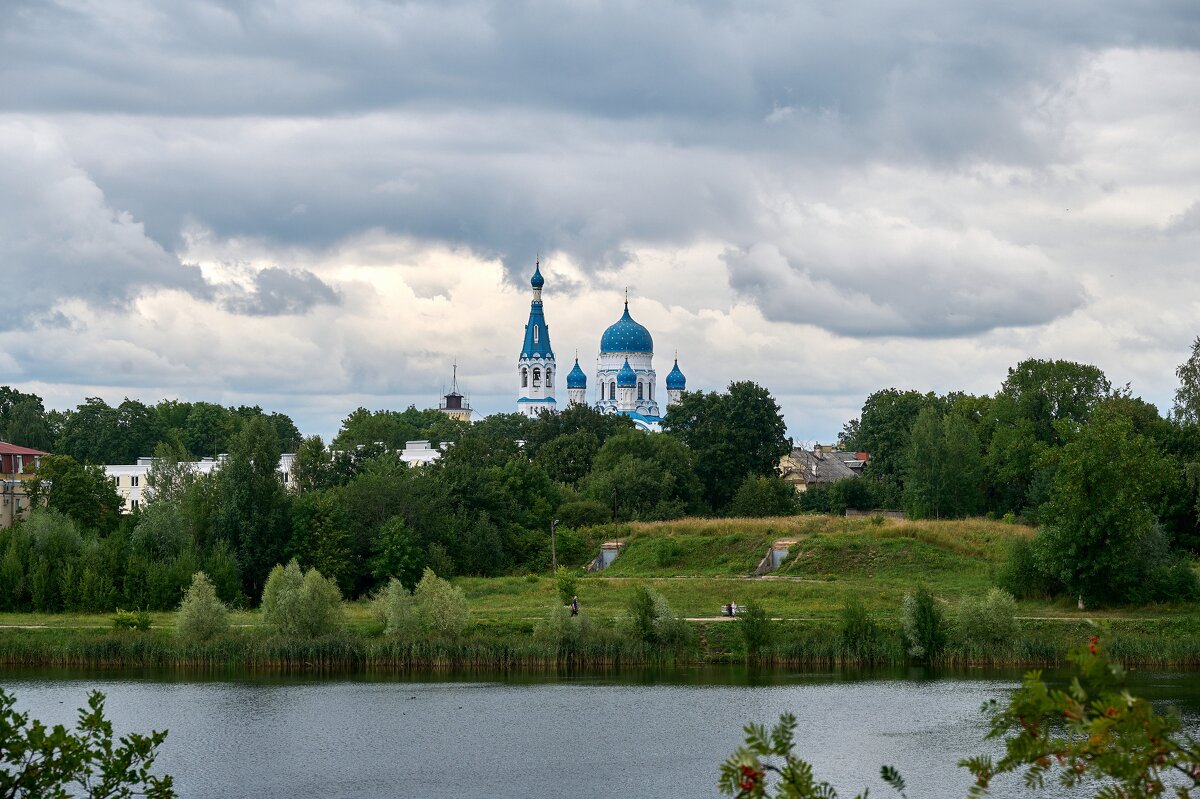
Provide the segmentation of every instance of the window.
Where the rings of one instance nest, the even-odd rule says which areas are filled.
[[[139,501],[136,499],[132,499],[131,502],[131,506],[133,510],[137,510],[139,506]]]
[[[653,401],[654,397],[654,383],[650,383],[648,386],[648,396],[649,400]]]
[[[521,387],[525,389],[528,385],[528,370],[525,368],[521,368]]]
[[[131,487],[137,487],[139,484],[139,475],[132,475],[130,478],[130,483]]]
[[[644,391],[644,384],[639,380],[638,387],[638,400],[640,401],[644,399],[643,393]]]
[[[604,395],[605,394],[604,387],[604,383],[600,381],[599,386],[599,398],[602,402],[605,398]]]
[[[539,326],[535,324],[533,330],[533,342],[536,344],[539,340]]]
[[[610,399],[616,399],[616,384],[614,379],[610,383]]]
[[[541,383],[541,374],[540,369],[534,367],[532,374],[532,386],[536,388],[540,387]]]
[[[546,388],[553,388],[553,371],[551,368],[547,368],[546,373]]]

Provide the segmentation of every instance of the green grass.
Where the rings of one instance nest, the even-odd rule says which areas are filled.
[[[769,519],[688,519],[670,522],[612,525],[591,531],[596,541],[620,539],[626,548],[607,571],[580,577],[576,588],[584,614],[609,632],[638,585],[649,585],[664,596],[681,617],[714,621],[694,623],[698,644],[684,657],[712,662],[743,658],[736,621],[716,622],[725,603],[760,604],[779,622],[780,639],[763,657],[768,662],[820,664],[845,663],[837,626],[839,612],[850,598],[861,601],[886,634],[877,651],[878,662],[901,663],[905,658],[899,635],[899,608],[905,594],[924,582],[948,611],[963,597],[988,591],[1013,539],[1033,535],[1030,528],[981,519],[939,522],[918,522],[822,516],[801,516]],[[173,613],[154,613],[149,633],[113,632],[111,614],[0,614],[0,661],[12,664],[240,665],[256,668],[372,669],[467,663],[491,667],[552,665],[565,657],[590,663],[639,662],[663,656],[604,634],[565,654],[533,636],[536,627],[560,601],[549,574],[455,579],[470,603],[472,631],[466,640],[452,644],[428,642],[401,647],[380,637],[381,627],[366,601],[347,604],[348,632],[323,642],[280,641],[253,610],[232,613],[233,632],[216,644],[188,648],[173,640]],[[1154,665],[1200,665],[1200,605],[1190,604],[1081,611],[1063,601],[1021,601],[1022,635],[1004,652],[980,652],[961,647],[945,654],[947,663],[1054,664],[1089,634],[1086,619],[1107,619],[1115,633],[1113,654],[1130,662]],[[765,579],[749,577],[773,540],[796,540],[783,567]]]

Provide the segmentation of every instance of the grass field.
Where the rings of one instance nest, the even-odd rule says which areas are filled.
[[[759,605],[780,622],[791,643],[777,648],[783,658],[823,660],[833,657],[828,640],[848,599],[860,600],[879,625],[898,635],[900,605],[905,594],[923,582],[949,610],[964,596],[981,595],[992,586],[1014,538],[1032,536],[1033,529],[984,519],[939,522],[817,516],[764,519],[688,519],[671,522],[613,525],[593,531],[595,540],[619,540],[625,546],[614,564],[604,572],[579,576],[576,588],[584,614],[602,625],[621,615],[637,585],[648,585],[664,596],[678,615],[695,620],[701,657],[711,660],[737,656],[736,623],[721,618],[721,608],[728,602]],[[1126,657],[1143,662],[1200,663],[1200,606],[1193,604],[1079,611],[1071,602],[1025,601],[1018,604],[1025,640],[1005,657],[1017,663],[1059,660],[1073,641],[1087,639],[1086,619],[1105,619],[1122,637]],[[39,646],[65,661],[113,657],[169,662],[173,613],[152,614],[154,648],[111,633],[112,614],[0,614],[0,657],[36,659]],[[547,655],[530,642],[534,630],[559,602],[554,578],[546,574],[454,579],[467,597],[477,638],[469,657],[536,660]],[[215,651],[194,655],[199,660],[235,659],[245,652],[262,662],[290,661],[287,646],[262,644],[270,634],[255,611],[236,611],[230,619],[241,642],[225,653]],[[351,641],[332,644],[335,658],[357,663],[383,657],[374,641],[382,628],[365,600],[347,604]],[[782,538],[796,541],[780,569],[763,578],[751,576],[771,543]],[[324,658],[301,649],[298,658]]]

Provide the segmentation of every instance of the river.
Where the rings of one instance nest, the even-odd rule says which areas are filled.
[[[1020,680],[1014,672],[972,672],[935,675],[916,670],[860,674],[708,669],[555,677],[499,676],[472,679],[416,678],[407,680],[262,678],[210,679],[156,675],[0,672],[0,683],[17,695],[18,707],[47,722],[71,723],[92,687],[106,692],[108,713],[118,732],[170,729],[155,770],[173,774],[181,797],[267,798],[484,797],[715,797],[718,765],[741,741],[745,721],[774,722],[782,712],[793,712],[800,722],[799,751],[846,797],[870,787],[873,796],[893,796],[877,777],[880,764],[896,765],[907,780],[911,798],[964,797],[971,780],[955,763],[961,756],[997,750],[982,740],[988,727],[979,707],[988,699],[1003,700]],[[1194,673],[1135,673],[1134,691],[1177,707],[1193,732],[1200,727],[1200,677]],[[998,784],[995,796],[1023,796],[1017,780]]]

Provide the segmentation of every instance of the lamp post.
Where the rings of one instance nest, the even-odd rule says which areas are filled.
[[[551,538],[552,560],[551,567],[552,565],[552,572],[557,572],[556,545],[556,528],[560,520],[553,520],[551,524]]]

